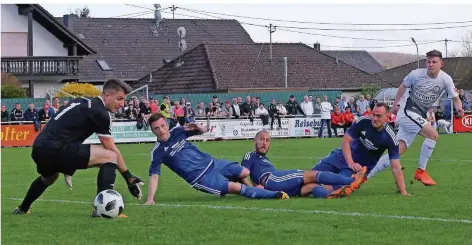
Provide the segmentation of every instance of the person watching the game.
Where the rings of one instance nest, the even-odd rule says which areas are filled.
[[[439,137],[438,132],[426,119],[427,110],[433,106],[440,98],[444,91],[452,98],[454,105],[459,117],[464,116],[464,111],[462,107],[462,103],[456,91],[452,78],[441,69],[444,64],[442,57],[442,53],[436,50],[432,50],[426,54],[427,58],[427,68],[422,68],[414,70],[407,75],[397,91],[392,112],[397,115],[396,122],[398,125],[398,134],[400,154],[403,154],[412,143],[418,134],[425,138],[421,148],[418,165],[415,175],[415,179],[422,182],[425,186],[431,186],[436,184],[426,170],[427,163],[433,152]],[[389,156],[385,156],[380,159],[377,165],[372,171],[369,178],[391,165],[390,164]],[[400,100],[403,96],[407,88],[410,88],[408,98],[400,111],[398,105]]]
[[[259,117],[261,120],[264,128],[268,127],[269,123],[269,113],[265,107],[264,108],[264,103],[260,103],[258,108],[255,111],[255,116]]]
[[[21,106],[18,102],[17,104],[16,102],[15,109],[12,110],[10,114],[11,114],[11,121],[23,121],[24,116],[24,112],[21,108]]]
[[[260,131],[255,135],[254,143],[255,151],[246,153],[241,162],[241,165],[249,170],[249,175],[251,182],[259,188],[275,191],[284,191],[290,196],[307,196],[311,194],[316,198],[338,198],[345,197],[351,194],[353,190],[360,185],[367,169],[365,168],[354,175],[356,177],[348,177],[328,172],[321,171],[285,170],[277,170],[267,157],[271,143],[271,139],[270,134],[266,131]]]
[[[335,112],[331,113],[331,126],[334,131],[336,139],[338,136],[337,129],[340,128],[344,128],[345,122],[345,118],[344,120],[343,112],[342,114],[339,106],[335,108]]]
[[[448,134],[452,133],[451,126],[451,122],[448,121],[444,119],[445,117],[445,116],[442,110],[441,106],[438,106],[436,112],[435,111],[435,116],[437,128],[438,131],[440,127],[443,127],[447,134]]]
[[[327,156],[319,161],[312,169],[318,171],[327,171],[340,174],[344,176],[351,176],[356,172],[360,171],[366,166],[368,174],[376,165],[383,153],[387,150],[388,152],[387,156],[391,159],[392,171],[398,189],[402,195],[407,196],[411,195],[406,190],[402,168],[400,161],[399,144],[397,139],[393,130],[387,123],[388,119],[389,107],[386,103],[378,103],[374,109],[372,117],[360,117],[349,129],[344,136],[341,144],[341,148],[336,149]]]
[[[8,122],[10,120],[8,112],[6,108],[6,106],[7,105],[3,104],[1,106],[1,122]]]
[[[168,124],[170,124],[171,112],[170,107],[170,103],[168,95],[163,97],[163,102],[160,106],[160,113],[165,117],[168,122]]]
[[[367,116],[371,116],[372,115],[372,111],[370,106],[368,106],[365,108],[365,112],[361,115],[364,117]]]
[[[332,105],[331,104],[328,100],[328,98],[325,94],[324,99],[324,100],[325,101],[321,102],[321,124],[320,128],[318,132],[318,138],[321,138],[323,135],[324,127],[327,125],[329,138],[333,137],[332,136],[331,125],[331,112],[333,109]]]
[[[22,203],[14,210],[12,214],[29,214],[32,203],[41,196],[43,192],[57,180],[59,173],[71,176],[78,170],[99,167],[97,182],[97,194],[104,190],[114,189],[116,170],[118,169],[128,186],[130,193],[139,200],[142,195],[139,185],[145,184],[140,178],[130,173],[119,150],[115,144],[111,132],[111,123],[110,114],[115,112],[124,105],[125,96],[132,90],[125,82],[117,79],[110,79],[104,84],[102,93],[97,97],[91,100],[79,98],[73,101],[68,107],[61,111],[52,119],[46,125],[34,140],[31,156],[35,163],[37,171],[40,175],[32,183]],[[102,146],[82,143],[94,133],[98,136]],[[100,217],[94,209],[91,217]]]
[[[187,141],[187,138],[206,133],[207,129],[200,125],[194,123],[190,123],[184,127],[176,127],[169,131],[169,126],[163,115],[158,113],[152,115],[149,121],[151,125],[151,130],[157,137],[157,141],[151,152],[151,164],[149,168],[149,187],[146,205],[152,205],[156,203],[154,199],[161,173],[161,165],[163,164],[182,178],[192,187],[200,191],[212,194],[224,196],[227,194],[237,194],[242,195],[248,198],[261,199],[289,199],[288,195],[281,191],[270,191],[248,186],[248,182],[246,178],[249,174],[249,170],[241,166],[237,163],[215,158],[208,154],[200,151],[196,146]]]
[[[355,121],[355,117],[353,113],[351,113],[351,109],[348,105],[346,108],[345,106],[345,113],[344,111],[343,116],[345,123],[343,129],[344,130],[344,134],[346,133],[348,128],[351,127],[352,123]]]

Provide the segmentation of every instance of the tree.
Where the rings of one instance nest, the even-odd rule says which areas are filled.
[[[82,7],[84,8],[77,8],[74,10],[73,11],[69,9],[69,13],[72,15],[75,15],[80,18],[87,18],[91,17],[90,14],[90,9],[86,6]]]
[[[449,55],[449,57],[472,57],[472,30],[470,30],[466,32],[462,38],[462,42],[460,48],[454,52]]]
[[[66,83],[62,90],[64,92],[69,94],[66,94],[59,92],[56,93],[56,97],[70,97],[70,95],[76,96],[79,97],[95,97],[99,95],[101,93],[99,89],[93,85],[88,83]]]
[[[4,98],[25,98],[27,97],[24,88],[21,87],[21,84],[18,79],[14,76],[10,74],[6,73],[1,73],[1,82],[2,80],[1,89],[1,97]]]
[[[372,99],[381,89],[381,87],[380,86],[372,85],[362,85],[362,92],[359,94],[362,94],[367,95],[367,94],[371,95]]]

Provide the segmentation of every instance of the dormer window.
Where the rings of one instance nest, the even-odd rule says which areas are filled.
[[[97,60],[97,62],[103,71],[110,71],[112,70],[105,60]]]

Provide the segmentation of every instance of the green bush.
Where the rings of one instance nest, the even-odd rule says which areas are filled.
[[[24,89],[23,88],[19,88],[15,86],[10,84],[6,84],[1,86],[1,95],[2,99],[9,98],[25,98],[27,97]]]

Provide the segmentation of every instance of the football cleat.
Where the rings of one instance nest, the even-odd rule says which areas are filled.
[[[415,179],[422,182],[425,186],[432,186],[436,185],[436,183],[429,175],[426,170],[423,170],[418,168],[414,176]]]
[[[289,195],[286,193],[282,191],[278,191],[280,192],[277,192],[277,199],[285,200],[289,199]]]
[[[354,189],[355,190],[360,188],[360,186],[363,182],[365,175],[367,171],[367,167],[364,166],[361,171],[357,172],[354,177],[355,179],[351,184],[352,189]]]
[[[329,199],[342,198],[346,197],[352,194],[353,190],[353,189],[350,185],[346,185],[330,193],[327,198]]]
[[[22,210],[18,207],[14,209],[12,213],[12,214],[19,215],[23,214],[30,215],[31,213],[31,209],[30,209],[27,211],[26,212]]]
[[[72,176],[68,175],[64,175],[65,181],[65,182],[70,190],[72,190]]]

